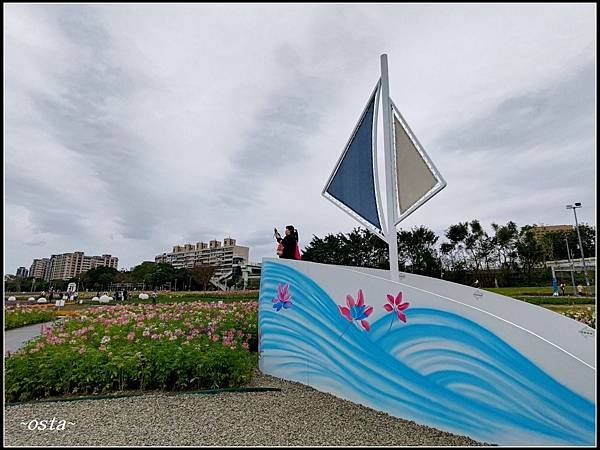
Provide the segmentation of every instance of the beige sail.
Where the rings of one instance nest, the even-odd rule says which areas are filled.
[[[404,129],[398,118],[394,114],[395,147],[396,155],[396,172],[398,187],[398,204],[401,215],[405,212],[418,201],[426,195],[429,191],[435,187],[438,181],[425,161]]]

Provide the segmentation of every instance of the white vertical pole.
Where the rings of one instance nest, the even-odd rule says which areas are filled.
[[[395,222],[395,215],[396,195],[394,187],[394,164],[393,147],[392,118],[391,105],[389,97],[388,64],[387,59],[387,54],[381,54],[382,110],[384,138],[386,185],[387,213],[387,233],[386,237],[389,248],[390,272],[390,280],[399,282],[398,260],[397,237]]]

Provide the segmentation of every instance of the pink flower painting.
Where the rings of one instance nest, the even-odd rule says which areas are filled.
[[[365,305],[363,291],[359,289],[356,302],[351,295],[346,295],[346,302],[347,306],[338,305],[340,313],[348,320],[352,322],[360,322],[361,326],[367,331],[370,331],[370,325],[366,319],[373,312],[373,307]]]
[[[278,297],[272,299],[273,307],[276,311],[280,311],[282,307],[285,309],[289,309],[292,305],[291,298],[291,294],[289,291],[289,284],[278,284]]]
[[[384,309],[389,312],[393,312],[399,319],[405,323],[407,322],[407,318],[404,312],[410,305],[408,302],[402,304],[402,292],[400,291],[396,297],[390,294],[387,295],[387,302],[389,302],[384,305]]]

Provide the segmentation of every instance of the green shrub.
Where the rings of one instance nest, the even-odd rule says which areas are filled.
[[[34,324],[52,321],[56,318],[54,311],[34,308],[30,307],[10,307],[6,309],[4,314],[5,324],[4,328],[7,330]]]
[[[178,390],[237,387],[249,382],[257,362],[257,354],[250,351],[252,342],[257,339],[257,302],[222,304],[180,303],[172,305],[148,305],[106,306],[83,311],[81,317],[69,319],[5,360],[6,402],[23,401],[55,396],[97,394],[126,390]]]

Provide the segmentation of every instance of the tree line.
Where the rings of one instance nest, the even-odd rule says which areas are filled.
[[[68,280],[52,280],[48,281],[30,278],[17,278],[5,282],[5,288],[7,292],[34,292],[47,291],[51,288],[57,291],[66,291],[69,282],[77,282],[78,290],[101,291],[108,290],[114,283],[140,285],[145,289],[152,290],[168,286],[174,290],[207,290],[209,286],[209,281],[219,267],[211,265],[197,265],[192,268],[174,268],[171,264],[163,263],[143,262],[129,271],[120,271],[114,268],[103,266],[92,269]]]
[[[567,241],[572,259],[578,259],[581,255],[576,231],[536,233],[531,225],[519,226],[512,220],[503,225],[491,223],[491,233],[487,232],[477,219],[453,224],[445,230],[443,243],[435,232],[424,226],[414,227],[410,230],[399,230],[397,236],[399,270],[464,283],[477,279],[488,285],[511,285],[519,279],[527,283],[535,282],[536,277],[547,283],[550,269],[543,269],[545,261],[567,259]],[[328,234],[323,238],[314,236],[302,255],[304,260],[332,264],[389,269],[388,245],[367,229],[355,228],[349,233]],[[595,256],[595,227],[585,224],[579,225],[585,256]]]

